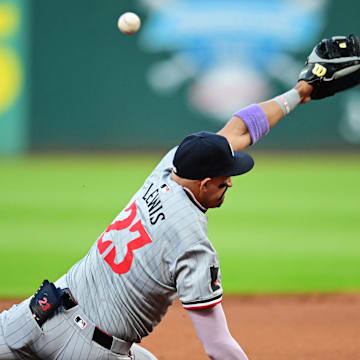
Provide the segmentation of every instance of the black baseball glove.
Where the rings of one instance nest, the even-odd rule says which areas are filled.
[[[360,83],[360,39],[356,36],[351,34],[347,37],[343,36],[335,36],[331,38],[322,40],[319,44],[316,45],[305,63],[305,67],[301,72],[299,76],[299,81],[303,80],[314,86],[311,96],[312,99],[321,99],[333,95],[338,92],[354,87]]]

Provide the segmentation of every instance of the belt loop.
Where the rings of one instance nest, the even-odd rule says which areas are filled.
[[[127,355],[130,353],[130,349],[132,345],[132,343],[130,343],[121,339],[119,339],[115,337],[113,337],[112,348],[111,346],[111,351],[117,354],[122,354]]]

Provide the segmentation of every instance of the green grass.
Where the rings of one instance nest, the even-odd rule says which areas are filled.
[[[360,291],[360,155],[354,154],[331,155],[311,153],[303,154],[291,153],[286,156],[277,154],[255,154],[256,168],[250,173],[233,179],[234,187],[229,190],[223,208],[209,211],[209,235],[220,256],[223,287],[227,293],[307,292]],[[0,296],[22,296],[31,294],[45,277],[54,280],[67,271],[72,264],[86,254],[89,248],[127,202],[156,164],[161,156],[148,154],[107,156],[73,155],[60,155],[0,159]]]

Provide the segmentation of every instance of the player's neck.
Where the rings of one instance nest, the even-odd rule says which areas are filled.
[[[171,178],[171,179],[180,185],[184,188],[191,192],[193,196],[199,204],[203,207],[200,200],[199,201],[200,196],[199,195],[200,189],[199,184],[200,180],[194,180],[182,178],[178,176],[173,172],[172,171]]]

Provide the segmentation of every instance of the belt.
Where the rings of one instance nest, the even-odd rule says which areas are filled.
[[[95,326],[93,335],[92,340],[100,345],[105,348],[109,350],[111,350],[114,339],[113,336],[110,335],[106,333],[96,326]]]
[[[93,335],[92,340],[103,347],[109,350],[111,350],[114,340],[113,336],[110,335],[106,333],[102,330],[96,326],[95,326]],[[66,289],[62,289],[62,303],[65,309],[68,310],[76,306],[78,304],[77,303],[72,296],[71,292],[69,288],[64,288]]]
[[[122,340],[113,337],[102,330],[99,327],[95,326],[94,329],[92,340],[101,346],[107,349],[115,352],[120,351],[118,353],[129,352],[132,344]],[[68,310],[78,305],[72,296],[70,289],[66,288],[62,290],[62,303],[65,309]]]

